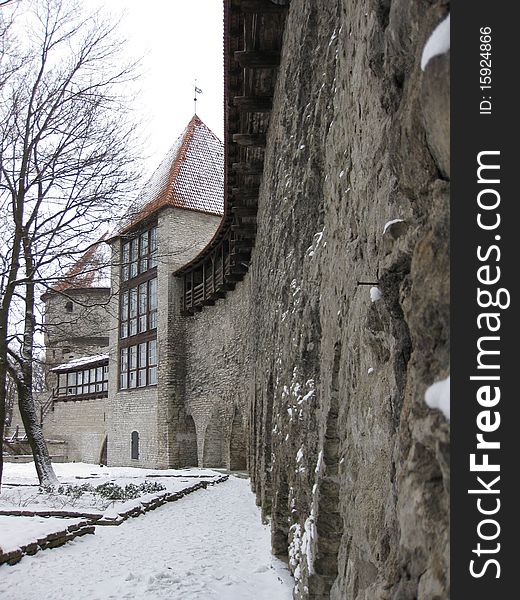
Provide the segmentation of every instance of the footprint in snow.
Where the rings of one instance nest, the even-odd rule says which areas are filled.
[[[257,573],[263,573],[269,571],[269,566],[265,565],[260,565],[252,572]]]

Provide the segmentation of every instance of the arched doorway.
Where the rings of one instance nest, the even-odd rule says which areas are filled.
[[[108,436],[105,436],[102,445],[99,457],[99,464],[102,465],[107,466],[107,450]]]
[[[218,410],[215,410],[206,429],[204,439],[204,452],[203,467],[226,467],[223,452],[224,446],[224,428],[220,422]]]
[[[191,415],[186,415],[185,420],[185,431],[177,435],[179,442],[180,461],[183,467],[198,467],[197,435],[194,421]]]
[[[247,466],[246,461],[246,445],[245,430],[243,422],[242,412],[237,408],[235,411],[231,429],[230,444],[230,470],[237,470],[241,471],[246,470]]]

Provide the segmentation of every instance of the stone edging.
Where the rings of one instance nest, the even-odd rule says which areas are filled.
[[[208,485],[213,485],[227,481],[230,475],[225,475],[211,481],[199,482],[178,492],[166,492],[152,499],[143,502],[139,505],[120,513],[115,518],[107,518],[98,514],[75,513],[71,511],[30,511],[21,509],[13,510],[1,510],[0,515],[15,516],[33,516],[70,518],[75,517],[87,517],[84,521],[69,526],[60,531],[51,533],[46,536],[10,552],[5,553],[0,550],[0,565],[7,563],[13,565],[20,561],[24,555],[32,555],[39,551],[60,546],[73,539],[88,534],[95,534],[95,525],[119,525],[129,518],[138,516],[155,509],[168,502],[173,502],[201,488],[206,489]]]
[[[206,489],[208,485],[213,485],[227,481],[230,475],[225,475],[211,481],[207,481],[199,482],[180,491],[176,492],[165,492],[149,500],[141,502],[139,506],[135,506],[125,511],[118,513],[117,517],[109,518],[103,516],[94,522],[97,525],[119,525],[127,519],[131,517],[136,517],[149,511],[154,510],[160,506],[168,502],[174,502],[191,493],[201,488]]]
[[[21,546],[15,550],[5,553],[0,550],[0,565],[7,563],[11,565],[18,563],[24,555],[33,555],[40,550],[43,550],[60,546],[71,540],[86,534],[94,534],[95,527],[88,519],[65,527],[62,530],[50,533],[35,541]]]

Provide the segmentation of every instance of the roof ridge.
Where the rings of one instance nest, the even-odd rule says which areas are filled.
[[[201,124],[202,122],[195,113],[190,121],[186,129],[186,132],[180,147],[177,153],[171,173],[172,173],[172,179],[168,195],[168,199],[174,201],[174,197],[175,187],[182,163],[186,155],[189,144],[193,138],[195,127],[195,120],[198,120]]]

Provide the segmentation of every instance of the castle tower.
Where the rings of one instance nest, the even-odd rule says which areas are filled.
[[[107,352],[109,337],[108,331],[109,321],[107,310],[111,294],[110,277],[110,246],[102,240],[89,248],[58,283],[43,295],[45,327],[44,334],[47,387],[52,390],[55,386],[56,380],[53,369],[58,366],[74,359],[97,355]]]
[[[108,464],[153,467],[197,465],[196,427],[184,408],[184,323],[180,315],[181,292],[177,288],[179,280],[173,278],[172,273],[195,257],[215,234],[223,213],[223,145],[198,117],[194,116],[122,220],[117,232],[112,238],[112,284],[113,294],[110,311],[110,357],[109,398],[107,408]]]
[[[39,394],[44,434],[47,439],[60,440],[66,443],[68,460],[91,462],[104,462],[106,432],[105,428],[106,406],[108,391],[108,350],[110,321],[108,310],[111,295],[110,274],[111,247],[103,239],[89,248],[58,283],[43,295],[45,326],[45,360],[46,392]]]

